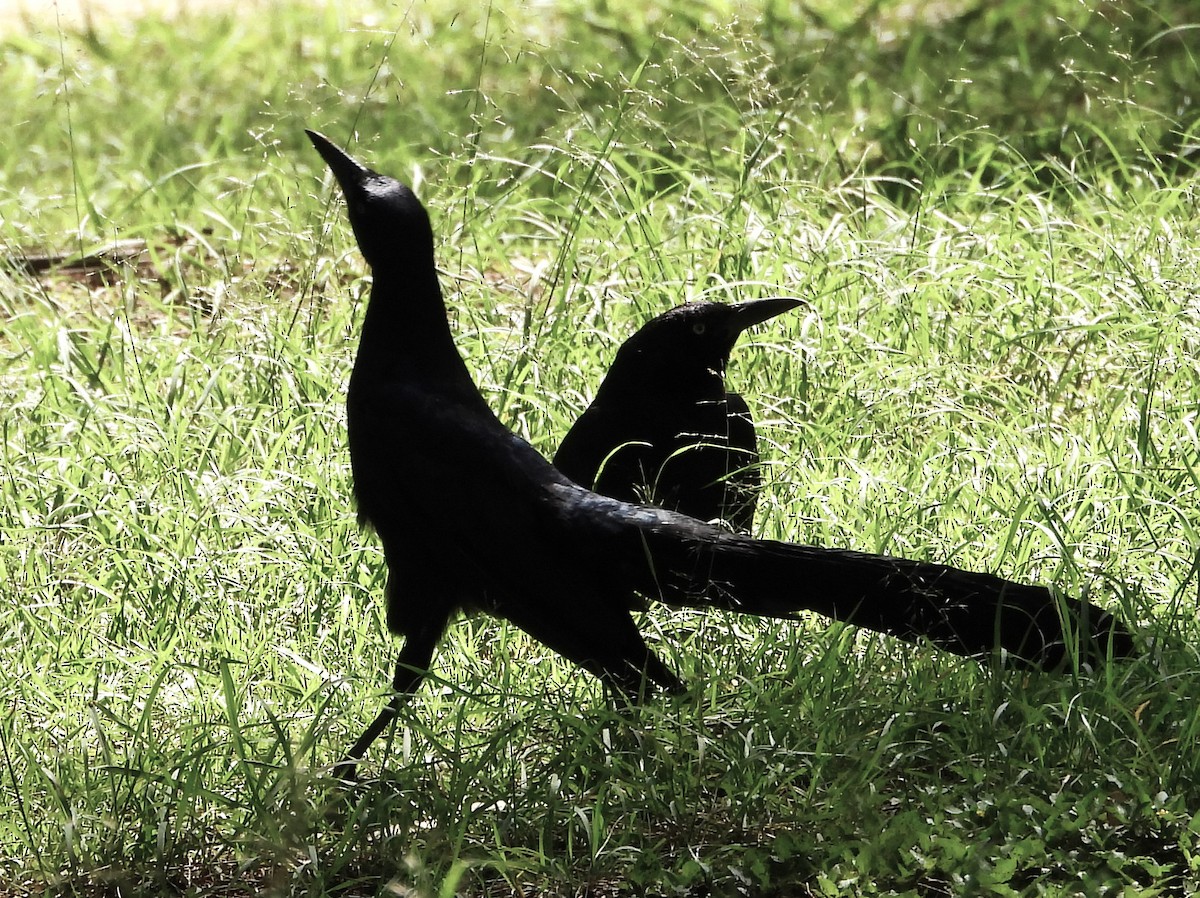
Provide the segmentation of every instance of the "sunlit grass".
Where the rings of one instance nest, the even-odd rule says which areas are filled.
[[[1197,672],[1200,320],[1197,192],[1167,138],[1190,127],[1160,85],[1198,80],[1171,7],[1109,7],[1110,23],[1063,2],[1039,32],[1015,3],[922,26],[887,3],[869,18],[712,4],[692,13],[677,6],[310,9],[10,37],[0,80],[14,110],[0,167],[0,431],[0,691],[8,711],[0,725],[0,893],[183,893],[378,894],[391,882],[424,894],[1113,894],[1197,888]],[[396,651],[382,624],[383,558],[353,519],[342,401],[369,281],[322,165],[301,127],[321,128],[375,167],[413,182],[432,210],[455,337],[487,398],[508,424],[548,454],[584,406],[620,342],[648,317],[684,300],[796,294],[810,305],[759,328],[736,349],[730,379],[755,407],[770,458],[758,529],[763,536],[934,559],[1086,594],[1145,630],[1147,658],[1087,676],[1041,677],[994,671],[815,619],[793,625],[656,610],[641,621],[651,644],[693,684],[689,695],[618,714],[593,681],[514,630],[483,619],[454,625],[437,657],[435,676],[369,762],[370,784],[347,797],[330,788],[326,772],[377,708]],[[145,253],[107,274],[29,276],[21,259],[37,252],[91,250],[115,238],[145,240]]]

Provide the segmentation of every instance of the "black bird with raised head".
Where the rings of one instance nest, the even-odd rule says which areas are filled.
[[[567,433],[552,461],[559,471],[577,483],[613,498],[656,505],[705,521],[722,520],[738,531],[750,532],[761,482],[760,459],[755,427],[747,403],[739,394],[726,390],[725,375],[734,344],[744,330],[803,304],[796,298],[778,297],[731,304],[704,302],[677,306],[646,323],[620,347],[591,404]]]
[[[1023,665],[1057,669],[1075,644],[1089,663],[1133,652],[1133,639],[1121,621],[1091,603],[1055,598],[1045,589],[937,564],[850,551],[749,539],[671,511],[621,502],[586,490],[568,479],[496,418],[475,386],[452,338],[434,265],[434,239],[428,214],[409,188],[360,165],[320,134],[308,133],[345,192],[351,225],[374,277],[346,403],[352,470],[360,518],[379,534],[388,568],[387,619],[390,630],[405,637],[393,680],[393,697],[334,772],[346,777],[421,681],[450,618],[460,611],[484,611],[506,619],[625,695],[639,699],[650,686],[679,691],[681,680],[647,647],[630,614],[646,600],[789,619],[806,610],[965,656],[983,658],[1002,648]]]

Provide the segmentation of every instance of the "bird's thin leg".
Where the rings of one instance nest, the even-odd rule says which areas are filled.
[[[409,635],[398,657],[392,687],[392,694],[383,709],[348,751],[346,756],[334,769],[333,774],[336,779],[352,782],[357,778],[356,769],[370,746],[384,731],[398,715],[401,706],[419,687],[431,663],[438,636]]]

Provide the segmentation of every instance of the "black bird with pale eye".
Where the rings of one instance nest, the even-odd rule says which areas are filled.
[[[387,620],[390,630],[406,638],[395,669],[392,698],[334,771],[348,779],[372,742],[396,716],[404,698],[419,686],[445,628],[459,611],[483,611],[505,619],[631,699],[640,699],[653,686],[677,692],[683,684],[645,643],[630,613],[648,601],[790,619],[805,610],[964,656],[983,658],[1003,649],[1024,666],[1058,669],[1073,651],[1090,664],[1134,652],[1133,638],[1120,620],[1091,603],[1056,598],[1046,589],[938,564],[850,551],[750,539],[668,510],[626,503],[588,491],[570,480],[497,419],[476,387],[453,340],[434,264],[434,236],[427,212],[409,188],[356,162],[319,133],[307,132],[344,191],[353,230],[374,277],[349,387],[347,409],[352,475],[361,520],[377,531],[388,567]]]
[[[559,471],[581,485],[613,498],[665,507],[707,522],[719,519],[740,532],[750,532],[761,482],[757,434],[748,405],[739,394],[726,390],[725,375],[734,343],[746,329],[802,305],[799,299],[779,297],[727,305],[713,302],[693,303],[676,307],[649,321],[620,347],[592,402],[563,439],[553,461]]]

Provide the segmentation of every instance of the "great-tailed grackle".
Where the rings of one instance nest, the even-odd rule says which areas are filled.
[[[986,657],[1000,647],[1023,665],[1055,669],[1077,637],[1082,658],[1092,661],[1133,652],[1133,637],[1117,618],[1088,602],[1055,598],[1045,589],[937,564],[842,550],[749,539],[668,510],[629,504],[590,492],[569,480],[496,418],[476,387],[453,341],[434,265],[434,238],[427,212],[409,188],[358,164],[319,133],[307,133],[342,187],[354,233],[374,277],[346,402],[352,470],[360,520],[376,529],[388,564],[387,623],[406,639],[395,670],[392,698],[334,772],[347,776],[397,712],[404,696],[417,688],[449,619],[460,610],[482,610],[506,619],[624,694],[637,699],[649,685],[679,691],[682,682],[646,645],[630,614],[645,598],[676,606],[711,608],[782,618],[807,610],[914,642],[928,642],[963,656]]]
[[[747,405],[741,395],[726,390],[725,373],[734,344],[743,330],[802,304],[798,299],[779,297],[732,304],[693,303],[673,308],[645,324],[621,346],[593,401],[563,439],[553,461],[558,470],[577,483],[609,497],[668,508],[704,521],[721,519],[738,531],[750,532],[761,479],[756,431]]]

